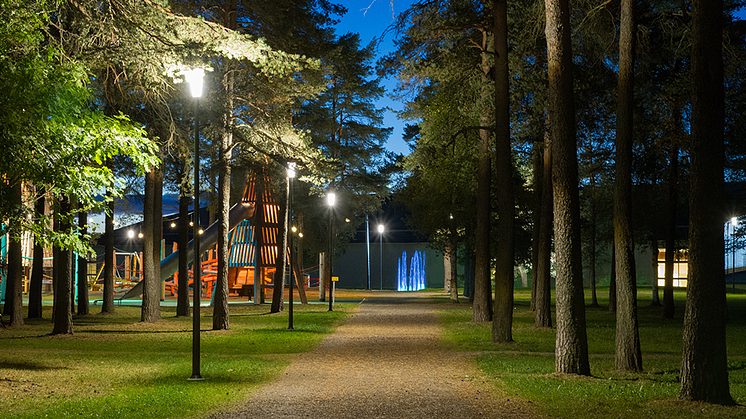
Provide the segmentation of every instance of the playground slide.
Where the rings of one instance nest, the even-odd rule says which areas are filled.
[[[231,208],[229,214],[229,230],[231,230],[243,220],[253,216],[255,206],[246,204],[238,203]],[[161,282],[165,281],[178,271],[179,257],[179,249],[161,261],[160,276]],[[216,244],[218,239],[218,225],[219,221],[216,221],[205,230],[200,239],[200,248],[204,250],[208,249]],[[143,285],[141,280],[120,299],[139,298],[143,291]],[[192,261],[194,257],[193,253],[192,242],[190,242],[187,257],[188,262]]]

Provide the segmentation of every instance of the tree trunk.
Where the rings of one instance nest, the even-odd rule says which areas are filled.
[[[79,253],[78,258],[78,303],[77,314],[81,316],[88,315],[89,311],[88,274],[87,270],[88,266],[88,261],[86,256]],[[87,213],[81,210],[78,214],[78,224],[81,234],[87,234]]]
[[[278,228],[277,237],[278,252],[276,260],[274,287],[271,311],[273,313],[282,311],[284,307],[284,281],[287,273],[286,271],[288,263],[286,258],[288,246],[288,222],[289,214],[288,207],[290,188],[290,178],[287,177],[282,199],[278,199],[279,208],[278,219],[282,221],[279,230]],[[291,287],[290,292],[294,292]]]
[[[572,58],[570,32],[569,0],[545,0],[549,87],[548,111],[552,141],[553,155],[552,175],[556,264],[557,270],[556,293],[556,311],[557,323],[555,361],[557,372],[586,375],[590,375],[587,343],[582,271],[580,225],[580,211],[578,187],[578,166],[573,93]]]
[[[729,388],[726,348],[726,300],[724,271],[722,265],[724,250],[723,223],[726,219],[724,209],[724,101],[722,56],[723,0],[693,0],[692,5],[692,64],[693,86],[691,126],[691,166],[689,247],[689,274],[682,343],[683,348],[680,378],[680,397],[691,400],[727,404],[733,403]]]
[[[551,304],[551,244],[553,227],[553,201],[552,178],[552,148],[551,133],[546,129],[544,143],[543,172],[541,176],[542,189],[540,213],[541,220],[539,224],[538,242],[537,244],[538,250],[536,272],[535,325],[537,327],[552,327]]]
[[[108,202],[108,207],[105,219],[105,238],[104,274],[102,313],[113,313],[115,309],[113,300],[114,294],[114,272],[115,268],[114,245],[114,201]],[[108,198],[111,198],[111,193],[107,191]]]
[[[490,131],[486,129],[479,129],[479,135],[478,152],[479,156],[477,174],[476,221],[476,233],[475,237],[476,257],[474,297],[472,322],[484,322],[492,320],[492,293],[490,241],[491,219],[491,162]],[[490,95],[488,91],[490,67],[488,63],[488,37],[484,31],[482,43],[482,89],[481,94],[484,98]],[[491,117],[483,111],[480,120],[482,126],[489,126]]]
[[[8,267],[6,277],[8,281],[6,288],[6,304],[9,308],[8,313],[10,316],[10,326],[15,327],[24,326],[23,313],[22,284],[23,277],[22,254],[22,244],[19,236],[21,231],[11,231],[8,237],[8,250],[7,257]],[[14,186],[13,197],[13,201],[9,204],[14,207],[19,208],[23,205],[22,198],[22,184],[20,181]]]
[[[616,276],[616,256],[614,240],[612,238],[611,255],[610,282],[609,283],[609,312],[616,313],[617,309],[617,289],[616,282],[617,284]]]
[[[634,48],[635,38],[634,0],[622,0],[621,5],[620,36],[620,51],[618,85],[618,94],[614,204],[614,227],[616,262],[617,284],[616,349],[615,366],[618,371],[633,371],[638,372],[642,370],[642,359],[638,329],[636,276],[634,254],[634,243],[631,224],[631,218],[633,127]]]
[[[76,286],[76,266],[77,258],[74,251],[70,259],[71,281],[71,285],[69,290],[70,302],[70,308],[71,314],[75,314]],[[73,213],[73,209],[77,207],[77,199],[73,197],[70,201],[69,218],[70,216],[72,220]],[[72,224],[71,229],[72,231]]]
[[[458,261],[457,257],[458,241],[458,232],[456,228],[455,221],[451,218],[449,221],[449,245],[448,250],[450,262],[450,301],[453,303],[458,303],[458,290],[457,279]]]
[[[165,290],[163,282],[161,280],[160,268],[163,252],[162,244],[163,232],[163,202],[162,198],[163,194],[164,164],[160,164],[154,168],[153,173],[154,177],[153,218],[152,234],[153,238],[153,276],[155,284],[156,297],[158,301],[165,299],[163,294]],[[163,162],[166,154],[165,146],[161,144],[159,152],[159,158]],[[160,311],[160,303],[157,310]]]
[[[178,291],[177,300],[177,316],[190,316],[189,297],[189,275],[188,264],[189,242],[188,238],[189,230],[189,220],[188,209],[191,198],[187,189],[183,186],[187,179],[183,179],[179,200],[179,218],[177,223],[178,233],[179,266],[178,271],[178,282],[177,287]]]
[[[72,307],[70,296],[70,291],[72,287],[72,270],[73,252],[69,249],[59,249],[59,258],[54,260],[55,264],[60,261],[57,272],[54,300],[53,329],[52,334],[73,334]],[[69,198],[63,197],[60,201],[60,211],[64,219],[70,215],[71,209]],[[69,233],[71,229],[70,223],[64,220],[60,225],[60,231]]]
[[[514,239],[515,201],[513,193],[513,162],[511,153],[508,58],[507,0],[493,0],[494,16],[495,82],[495,124],[497,176],[496,183],[498,219],[497,230],[499,250],[496,255],[495,298],[492,329],[492,342],[512,342],[512,332],[514,284]]]
[[[591,302],[590,306],[595,308],[600,307],[597,296],[596,263],[596,250],[597,242],[596,237],[597,233],[596,224],[597,215],[596,192],[596,180],[595,175],[593,172],[590,176],[589,189],[590,187],[590,203],[589,216],[590,220],[589,231],[589,249],[590,247],[588,264],[589,268],[589,280],[591,291]]]
[[[229,330],[228,283],[228,275],[230,248],[230,229],[229,225],[231,173],[230,166],[231,142],[230,133],[224,132],[221,139],[221,143],[219,152],[221,156],[219,164],[218,209],[218,271],[214,290],[213,325],[213,330]]]
[[[464,271],[464,296],[467,297],[470,304],[473,303],[474,298],[475,278],[475,253],[473,248],[468,241],[465,247],[466,253]],[[469,232],[467,230],[467,236],[469,236]]]
[[[143,250],[142,256],[143,262],[143,276],[141,280],[143,284],[142,306],[141,309],[141,322],[157,322],[160,318],[160,307],[159,278],[155,277],[156,273],[154,256],[155,238],[153,235],[154,231],[155,215],[156,210],[154,207],[155,202],[156,184],[155,171],[153,167],[145,176],[145,191],[143,209],[143,214],[142,231],[144,235],[142,240]]]
[[[223,124],[218,150],[219,160],[217,213],[218,211],[218,271],[214,290],[213,325],[213,330],[229,330],[228,283],[228,275],[230,248],[230,232],[229,223],[231,180],[231,169],[233,110],[233,96],[234,80],[233,73],[229,67],[223,78],[223,87],[225,91],[225,107],[222,116]],[[224,17],[224,25],[230,29],[236,29],[237,9],[237,0],[229,0],[225,2]]]
[[[542,192],[543,184],[542,180],[543,172],[543,156],[541,143],[535,139],[532,144],[532,159],[533,163],[532,167],[533,181],[533,201],[532,220],[533,224],[532,239],[531,274],[531,294],[530,309],[536,311],[536,303],[537,283],[539,279],[538,267],[539,259],[539,241],[541,224],[542,202]]]
[[[669,153],[669,169],[667,185],[667,219],[666,223],[664,280],[663,301],[662,317],[668,319],[673,319],[675,314],[673,280],[675,256],[676,252],[676,224],[678,195],[677,191],[678,187],[678,167],[679,153],[678,138],[674,138],[671,143]],[[680,110],[678,106],[674,106],[673,113],[674,129],[677,133],[681,133],[680,124]]]
[[[41,319],[43,310],[42,301],[43,275],[43,266],[44,250],[39,237],[35,237],[33,255],[33,265],[29,288],[28,319]],[[35,204],[35,211],[38,219],[45,214],[46,201],[43,190],[39,195]]]

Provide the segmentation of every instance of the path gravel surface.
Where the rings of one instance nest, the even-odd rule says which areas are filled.
[[[329,336],[313,351],[299,356],[278,379],[258,391],[247,403],[236,410],[210,415],[211,419],[260,418],[540,418],[527,402],[501,396],[494,388],[480,379],[474,365],[463,355],[450,350],[440,342],[441,329],[435,311],[437,306],[426,303],[414,293],[383,293],[364,300],[356,314]]]

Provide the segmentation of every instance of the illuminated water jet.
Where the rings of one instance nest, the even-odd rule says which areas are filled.
[[[411,259],[408,262],[407,252],[403,251],[401,256],[398,261],[397,286],[397,291],[414,291],[424,289],[426,284],[426,273],[425,268],[426,256],[425,252],[415,251]]]

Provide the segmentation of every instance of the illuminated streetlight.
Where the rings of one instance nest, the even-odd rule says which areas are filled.
[[[327,194],[327,202],[329,206],[329,273],[329,307],[328,311],[333,311],[332,307],[333,303],[333,283],[332,279],[333,275],[333,233],[334,207],[336,198],[335,193],[331,192]]]
[[[135,237],[135,233],[134,230],[129,230],[127,233],[127,237],[131,239]]]
[[[385,228],[383,224],[379,224],[378,226],[378,230],[380,239],[380,290],[382,290],[383,265],[383,254],[382,239]]]
[[[200,314],[201,274],[200,239],[199,218],[196,218],[197,222],[189,224],[194,226],[193,243],[193,278],[193,337],[192,360],[192,375],[188,380],[195,381],[204,380],[200,373]],[[194,205],[195,217],[199,217],[200,206],[199,203],[199,171],[200,167],[199,144],[199,99],[202,95],[202,91],[204,71],[202,68],[195,68],[187,74],[187,82],[189,83],[192,97],[195,99],[194,110]]]
[[[290,287],[289,291],[288,330],[294,330],[293,323],[293,306],[294,282],[295,251],[293,243],[293,234],[290,234],[289,239],[290,255]],[[291,225],[293,219],[292,215],[293,203],[293,191],[294,179],[296,175],[295,166],[297,165],[293,162],[289,162],[287,172],[289,196],[288,203],[288,214]],[[294,233],[298,230],[294,225],[291,230]]]
[[[738,220],[735,216],[730,219],[732,228],[731,233],[731,242],[732,250],[731,248],[732,256],[732,276],[731,274],[732,280],[732,292],[735,293],[735,250],[736,252],[735,246],[736,242],[735,241],[735,231],[738,224]]]

